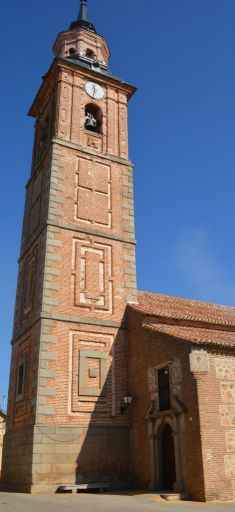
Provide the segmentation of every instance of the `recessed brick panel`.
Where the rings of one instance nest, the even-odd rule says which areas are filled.
[[[100,310],[112,312],[112,296],[113,292],[112,279],[112,246],[101,244],[97,242],[92,243],[88,241],[87,242],[77,239],[73,239],[73,271],[72,275],[74,278],[73,282],[74,290],[74,305],[81,307],[88,307],[93,310],[100,311]]]
[[[103,389],[107,375],[107,371],[106,352],[102,352],[97,350],[79,350],[79,383],[78,396],[89,396],[93,397],[100,396],[103,390]]]
[[[111,227],[112,218],[111,211],[111,173],[110,166],[102,164],[94,160],[79,158],[78,163],[78,171],[76,179],[77,183],[77,198],[75,211],[77,220],[84,221],[91,225]]]
[[[85,285],[86,295],[87,299],[99,300],[101,292],[103,288],[103,284],[101,280],[103,275],[100,275],[100,256],[98,252],[87,251],[85,258],[85,273],[86,271],[85,280]]]
[[[31,314],[34,306],[34,299],[35,287],[36,283],[35,282],[36,276],[37,254],[38,250],[36,246],[26,260],[25,265],[24,283],[23,294],[22,317],[23,320]]]
[[[70,399],[71,407],[71,413],[84,413],[89,414],[95,410],[97,415],[101,413],[111,414],[112,408],[112,396],[111,391],[114,387],[115,383],[112,371],[113,358],[112,356],[113,336],[106,335],[87,331],[89,332],[71,332],[70,337],[70,349],[71,379]]]

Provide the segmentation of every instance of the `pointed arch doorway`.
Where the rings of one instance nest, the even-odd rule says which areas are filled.
[[[163,489],[169,490],[173,490],[176,479],[175,455],[174,438],[172,428],[166,423],[163,430],[160,441],[161,445],[160,449],[162,450],[162,477]]]
[[[155,465],[156,469],[155,480],[155,485],[157,489],[170,491],[175,489],[175,484],[177,479],[176,474],[175,446],[174,438],[174,434],[173,430],[171,426],[168,422],[162,421],[160,426],[157,431],[157,434],[155,438]]]

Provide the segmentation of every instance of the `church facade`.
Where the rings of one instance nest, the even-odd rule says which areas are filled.
[[[55,58],[28,113],[36,119],[32,171],[27,186],[14,324],[7,424],[3,453],[2,479],[6,488],[28,492],[55,492],[62,486],[101,483],[117,488],[130,486],[155,490],[171,490],[189,494],[193,500],[235,499],[235,309],[145,292],[138,292],[136,285],[135,245],[133,196],[133,167],[128,157],[127,104],[136,88],[115,76],[109,69],[109,47],[87,16],[87,2],[82,0],[78,18],[66,31],[59,34],[54,45]]]

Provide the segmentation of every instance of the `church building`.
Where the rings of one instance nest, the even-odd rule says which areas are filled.
[[[140,291],[136,287],[135,242],[133,199],[133,166],[128,157],[128,102],[137,89],[113,74],[109,67],[110,48],[88,17],[87,0],[81,0],[78,18],[63,32],[59,33],[53,48],[55,57],[44,79],[28,114],[36,119],[31,176],[27,184],[13,335],[7,423],[3,452],[2,478],[5,488],[16,491],[40,493],[56,492],[64,486],[107,485],[113,489],[134,488],[175,492],[189,495],[192,500],[235,500],[235,308],[216,305]]]

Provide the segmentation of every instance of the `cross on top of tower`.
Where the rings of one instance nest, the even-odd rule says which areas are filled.
[[[76,21],[72,22],[70,26],[70,30],[76,29],[78,28],[82,28],[96,33],[96,31],[95,27],[93,23],[89,21],[88,16],[88,11],[87,0],[80,0],[80,7],[78,17]]]

